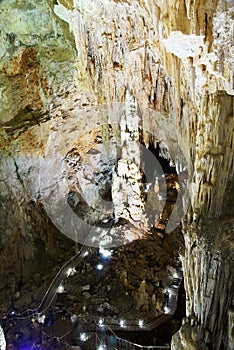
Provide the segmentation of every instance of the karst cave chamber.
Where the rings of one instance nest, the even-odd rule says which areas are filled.
[[[1,94],[0,135],[0,349],[125,349],[170,348],[174,350],[232,350],[234,346],[234,314],[233,240],[234,168],[233,164],[234,124],[233,111],[234,79],[233,73],[234,49],[234,0],[146,0],[142,1],[84,0],[1,0],[0,5],[0,90]]]

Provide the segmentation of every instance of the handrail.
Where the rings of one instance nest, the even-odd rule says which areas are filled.
[[[46,311],[51,305],[57,293],[55,292],[50,296],[50,292],[51,292],[56,282],[60,278],[67,267],[71,267],[78,258],[80,258],[83,251],[86,243],[89,237],[89,233],[79,251],[66,262],[63,264],[51,282],[44,295],[39,305],[33,309],[28,309],[19,314],[15,314],[15,319],[27,319],[31,315],[39,314]],[[173,283],[171,285],[168,289],[174,290],[170,295],[169,300],[167,304],[168,310],[168,314],[164,313],[157,317],[147,322],[141,327],[141,331],[145,330],[150,331],[158,326],[163,323],[174,314],[177,304],[178,293],[178,289],[181,283],[183,274],[179,272],[179,276],[173,279]],[[118,321],[112,318],[112,323],[107,324],[103,325],[103,326],[108,328],[118,341],[127,343],[135,348],[144,349],[166,349],[171,348],[166,346],[145,346],[130,342],[128,340],[120,338],[113,331],[110,326],[115,327]],[[139,331],[139,326],[134,319],[134,322],[130,325],[125,325],[124,328],[118,326],[118,329],[123,329],[126,331],[131,330]],[[88,317],[93,321],[97,321],[97,317]],[[61,339],[72,332],[70,331],[63,336],[59,338]],[[47,298],[51,297],[50,298],[49,301],[46,305]],[[84,254],[83,258],[86,256]],[[43,309],[43,304],[45,306]]]
[[[69,331],[60,337],[59,336],[59,340],[61,340],[73,332],[73,330],[71,330]]]
[[[77,258],[80,256],[84,248],[85,247],[86,247],[85,243],[86,243],[89,237],[89,235],[88,234],[82,246],[78,252],[67,261],[63,264],[55,276],[50,284],[39,305],[37,306],[33,309],[28,309],[18,314],[14,314],[14,319],[25,319],[29,317],[31,315],[38,314],[46,310],[51,304],[56,294],[56,293],[52,296],[51,301],[47,307],[43,309],[39,312],[39,311],[46,299],[55,282],[59,277],[65,269],[67,267]],[[23,316],[23,315],[27,313],[27,315]]]
[[[157,327],[171,318],[175,312],[177,306],[178,292],[179,287],[183,278],[183,274],[179,271],[177,271],[178,274],[176,278],[174,277],[171,285],[166,289],[170,290],[168,303],[167,304],[167,313],[163,313],[160,315],[149,320],[144,320],[144,323],[140,330],[143,331],[150,331]],[[113,329],[117,330],[132,331],[139,331],[139,326],[138,321],[134,320],[128,320],[128,324],[125,324],[122,328],[120,325],[118,320],[112,318],[110,321],[110,319],[101,326],[109,326]],[[97,324],[101,317],[89,316],[84,323],[89,324],[93,324],[93,323]]]
[[[51,305],[57,293],[52,294],[49,304],[45,308],[41,309],[43,304],[45,301],[56,281],[61,275],[68,266],[74,261],[81,256],[81,254],[89,237],[88,234],[82,246],[79,251],[66,262],[62,266],[57,273],[50,284],[47,290],[40,303],[36,308],[32,309],[28,309],[19,314],[15,314],[14,317],[16,319],[26,319],[32,315],[39,314],[47,310]],[[175,307],[173,307],[170,313],[164,315],[164,313],[157,317],[152,319],[152,320],[145,323],[143,329],[149,331],[155,328],[160,321],[160,324],[164,322],[173,315],[175,311]],[[138,330],[138,327],[135,321],[133,324],[128,326],[124,327],[125,331],[130,330]],[[115,327],[117,325],[117,321],[113,319],[111,325]],[[93,321],[97,321],[97,317],[89,317]],[[182,278],[178,278],[179,280],[179,285],[180,285]],[[23,316],[26,312],[28,315]],[[176,300],[177,298],[177,292],[176,294]]]
[[[149,320],[144,320],[144,325],[140,327],[138,321],[139,320],[134,319],[125,321],[128,323],[123,326],[120,326],[120,324],[118,320],[114,319],[109,320],[100,326],[101,327],[109,326],[110,327],[115,330],[130,331],[150,331],[154,329],[171,318],[172,318],[173,314],[168,314],[162,313],[161,315],[157,316],[156,317]],[[89,316],[88,318],[83,319],[83,326],[87,329],[93,325],[97,325],[99,323],[100,317],[93,316]]]
[[[88,240],[88,235],[87,237],[84,244],[82,246],[78,253],[77,253],[72,257],[62,266],[53,279],[44,296],[40,304],[37,308],[39,311],[45,301],[50,291],[53,287],[56,281],[68,266],[75,260],[80,256],[85,246],[86,241]],[[48,306],[41,311],[41,312],[46,310],[49,306],[50,308],[51,302]],[[52,297],[52,301],[53,299],[56,294],[54,294],[54,296]]]
[[[155,345],[150,346],[142,345],[131,342],[126,339],[121,338],[116,335],[112,329],[108,326],[107,327],[109,330],[113,335],[116,339],[118,342],[118,340],[122,342],[122,343],[126,343],[134,347],[137,347],[141,349],[170,349],[170,346],[153,346]]]
[[[129,341],[129,340],[118,337],[110,327],[108,327],[108,329],[112,335],[113,335],[116,340],[116,346],[120,346],[124,344],[124,349],[126,349],[126,345],[127,345],[127,349],[140,349],[144,350],[159,349],[170,349],[170,345],[142,345]],[[96,342],[96,344],[99,343],[99,345],[103,347],[103,349],[119,350],[121,349],[116,347],[112,344],[110,344],[110,339],[108,339],[108,335],[105,334],[105,335],[104,339],[100,337],[100,336],[96,331],[95,333],[91,333],[91,338],[90,336],[87,344],[89,345],[93,341],[95,336]],[[66,334],[59,338],[60,340],[64,338],[71,333],[71,331],[66,333]]]
[[[88,234],[82,246],[79,251],[66,262],[64,264],[57,273],[53,279],[44,296],[40,304],[37,309],[40,309],[43,304],[43,303],[46,299],[46,298],[49,293],[49,292],[52,288],[55,282],[65,269],[67,267],[77,258],[80,256],[83,250],[86,245],[85,245],[89,237],[89,234]]]

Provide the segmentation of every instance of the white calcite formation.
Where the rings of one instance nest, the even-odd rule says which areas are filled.
[[[119,145],[120,153],[119,155],[120,159],[117,159],[117,163],[116,170],[113,175],[112,192],[114,216],[115,220],[122,218],[129,220],[136,224],[144,220],[144,204],[142,196],[142,172],[140,168],[141,166],[141,152],[139,124],[140,120],[137,110],[137,104],[127,90],[125,113],[120,119],[120,134]]]
[[[3,0],[0,4],[1,33],[0,38],[0,90],[1,156],[0,160],[1,224],[1,242],[0,271],[7,284],[0,292],[5,296],[14,292],[20,275],[29,280],[35,269],[39,242],[44,242],[43,249],[49,253],[55,245],[53,258],[57,258],[64,250],[54,237],[53,230],[46,218],[47,214],[61,232],[82,243],[90,229],[90,244],[94,245],[101,240],[110,244],[109,228],[94,228],[93,223],[107,221],[114,211],[115,219],[131,220],[126,241],[141,237],[136,222],[144,222],[145,203],[141,195],[141,172],[139,166],[139,146],[133,142],[140,137],[146,146],[160,142],[162,153],[175,164],[181,180],[181,205],[187,213],[183,220],[185,251],[182,256],[187,303],[186,309],[187,317],[180,331],[173,337],[172,349],[233,349],[233,277],[231,273],[233,250],[233,222],[231,218],[231,204],[224,215],[224,208],[232,194],[226,190],[233,185],[234,122],[233,113],[234,82],[233,77],[234,55],[234,4],[232,0],[185,1],[179,0],[148,0],[134,1],[95,0],[25,1]],[[122,142],[121,158],[115,148],[115,140]],[[172,228],[178,220],[176,215],[171,221]],[[22,249],[18,249],[16,243],[23,242]],[[11,250],[12,262],[6,257]],[[116,115],[118,124],[124,128],[115,127]],[[182,182],[184,172],[189,174]],[[132,111],[126,109],[133,103]],[[8,270],[14,271],[9,275],[5,275]],[[114,186],[109,192],[111,180]],[[107,199],[111,192],[112,202]],[[15,267],[17,259],[22,262]],[[126,186],[126,178],[131,185]],[[77,215],[82,219],[77,223]]]
[[[0,348],[1,350],[5,350],[6,348],[6,342],[3,330],[1,326],[0,327]]]

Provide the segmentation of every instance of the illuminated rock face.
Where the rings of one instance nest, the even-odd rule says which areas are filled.
[[[0,327],[0,348],[1,350],[5,350],[6,348],[6,343],[4,334],[1,325]]]
[[[113,1],[109,0],[95,1],[25,1],[17,2],[12,0],[0,2],[2,27],[0,41],[1,121],[1,217],[2,255],[7,254],[8,242],[26,241],[22,252],[15,251],[12,259],[26,261],[17,271],[26,273],[26,267],[35,257],[35,246],[32,242],[33,230],[29,228],[33,220],[35,227],[43,221],[44,232],[40,239],[50,248],[54,239],[52,234],[46,237],[48,227],[42,209],[35,210],[35,206],[46,205],[44,198],[56,201],[57,196],[66,197],[74,188],[71,170],[63,161],[69,154],[73,154],[73,171],[76,175],[80,157],[85,158],[100,137],[105,137],[105,127],[100,135],[100,125],[109,124],[100,109],[105,111],[108,104],[125,103],[128,88],[144,115],[150,110],[149,118],[143,131],[143,141],[146,146],[153,134],[153,142],[161,142],[168,149],[177,166],[177,171],[186,167],[189,175],[190,208],[184,222],[185,252],[183,258],[188,318],[181,330],[174,338],[172,348],[177,349],[205,349],[208,345],[212,348],[233,348],[232,330],[233,326],[232,286],[231,267],[233,222],[230,213],[224,218],[222,208],[226,201],[227,184],[233,182],[233,98],[234,92],[233,69],[233,35],[234,17],[232,0],[187,1]],[[177,138],[169,140],[159,128],[153,127],[150,118],[159,120],[164,130],[171,125]],[[119,183],[116,177],[112,191],[113,202],[117,209],[121,208],[122,200],[115,196],[118,191]],[[58,181],[63,172],[70,176],[66,183]],[[176,144],[183,150],[183,157],[176,155]],[[2,257],[1,269],[10,267]],[[120,163],[117,170],[123,174],[124,163]],[[8,284],[15,284],[18,278],[14,277]],[[86,174],[89,178],[89,166],[87,161]],[[212,219],[219,233],[212,225]],[[18,223],[17,231],[13,222]]]

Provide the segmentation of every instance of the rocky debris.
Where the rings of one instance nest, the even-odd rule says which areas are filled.
[[[32,322],[29,327],[28,325],[15,329],[14,328],[8,332],[7,337],[7,349],[22,349],[28,347],[31,349],[37,349],[48,350],[52,348],[55,349],[67,350],[71,348],[65,341],[61,340],[57,337],[52,336],[46,333],[36,322]]]
[[[150,239],[140,240],[119,248],[112,249],[112,255],[108,258],[104,258],[97,250],[93,248],[91,253],[81,265],[76,267],[76,274],[70,277],[65,284],[65,293],[57,295],[57,305],[65,305],[71,314],[77,314],[80,319],[96,317],[103,317],[118,319],[120,316],[126,319],[135,319],[143,317],[145,319],[152,318],[162,313],[163,304],[165,298],[164,293],[167,286],[171,285],[174,274],[178,267],[178,261],[177,252],[179,248],[178,244],[182,244],[179,238],[179,230],[170,236],[167,236],[161,245],[158,245],[159,238],[153,234]],[[103,264],[102,270],[97,269],[98,264]],[[170,260],[164,250],[170,251]]]

